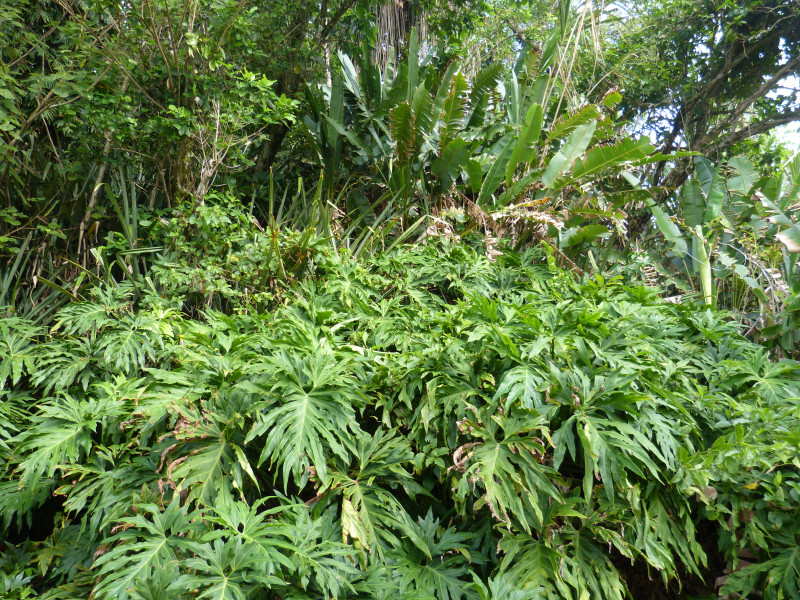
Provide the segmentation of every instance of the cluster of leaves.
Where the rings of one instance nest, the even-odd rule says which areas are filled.
[[[0,46],[0,197],[0,305],[28,302],[35,306],[51,292],[43,280],[72,288],[81,271],[73,265],[94,262],[90,247],[128,223],[119,217],[113,194],[118,197],[138,191],[140,205],[159,210],[189,201],[199,204],[223,179],[233,186],[244,170],[252,168],[270,127],[292,120],[297,104],[276,90],[277,81],[265,75],[270,66],[262,39],[251,25],[270,14],[263,5],[245,10],[236,2],[170,0],[157,5],[146,0],[129,3],[99,1],[94,3],[9,0],[0,8],[3,42]]]
[[[702,518],[717,524],[731,562],[744,547],[757,559],[727,582],[730,592],[758,588],[775,598],[796,595],[800,480],[797,475],[800,367],[795,361],[768,362],[764,349],[743,339],[732,325],[715,312],[661,302],[655,292],[598,276],[579,281],[547,261],[544,252],[505,253],[494,263],[467,245],[442,243],[402,248],[359,262],[334,255],[317,269],[321,277],[292,285],[281,307],[269,314],[229,316],[210,310],[194,321],[155,301],[134,311],[125,285],[97,290],[95,300],[65,306],[48,332],[18,317],[0,322],[0,459],[8,465],[0,481],[0,582],[7,597],[80,598],[248,598],[267,590],[281,598],[500,599],[625,597],[628,563],[670,579],[701,570],[707,555],[694,533]]]
[[[317,263],[327,261],[331,246],[322,239],[312,227],[301,231],[281,227],[271,218],[263,227],[254,216],[236,205],[236,200],[229,197],[211,197],[212,201],[193,210],[180,209],[147,215],[139,223],[148,229],[147,236],[159,252],[149,263],[146,292],[155,292],[171,305],[189,311],[199,307],[214,308],[227,312],[249,310],[267,310],[272,304],[280,301],[280,294],[292,282],[312,271]]]
[[[614,108],[622,96],[616,91],[601,96],[596,103],[570,102],[553,74],[562,32],[556,29],[539,52],[524,52],[511,70],[496,62],[467,78],[461,60],[441,66],[432,55],[421,59],[413,36],[407,60],[396,62],[392,56],[383,67],[370,63],[368,52],[352,58],[340,53],[341,71],[318,93],[307,93],[311,112],[305,119],[311,144],[319,159],[328,198],[341,206],[346,214],[373,219],[373,208],[391,206],[403,219],[419,215],[441,215],[444,208],[465,208],[473,219],[476,210],[491,213],[496,221],[516,224],[517,242],[547,238],[562,251],[578,256],[588,244],[627,234],[625,205],[651,195],[638,187],[638,180],[627,171],[662,159],[647,139],[623,136],[614,120]]]
[[[686,2],[682,0],[647,0],[643,2],[621,2],[613,7],[604,23],[601,35],[606,41],[603,51],[583,56],[587,63],[579,70],[578,78],[602,76],[605,85],[615,85],[627,89],[622,106],[625,117],[636,121],[656,137],[663,153],[682,148],[707,153],[717,160],[744,140],[769,132],[800,117],[800,90],[794,80],[800,68],[799,42],[800,10],[796,4],[773,0],[742,0]],[[685,164],[673,173],[669,186],[679,185],[689,173]]]
[[[651,202],[651,211],[671,250],[658,261],[663,270],[677,286],[687,291],[693,288],[700,291],[706,303],[736,311],[752,332],[756,332],[766,345],[792,356],[800,346],[800,317],[798,313],[800,293],[800,228],[797,199],[800,191],[800,154],[775,174],[761,177],[746,157],[738,156],[716,166],[704,157],[695,157],[695,174],[683,187],[675,206],[679,225],[672,222],[662,208]]]

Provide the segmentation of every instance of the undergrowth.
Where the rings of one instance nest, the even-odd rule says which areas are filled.
[[[16,316],[0,321],[0,458],[6,466],[0,484],[0,591],[4,598],[292,598],[460,599],[623,598],[629,592],[620,561],[635,563],[664,582],[702,571],[708,557],[696,534],[703,522],[715,524],[720,550],[733,568],[745,549],[753,563],[730,574],[723,593],[762,591],[764,598],[800,598],[800,363],[769,361],[765,350],[743,338],[723,313],[663,302],[654,290],[629,285],[621,277],[576,279],[535,250],[502,255],[493,263],[467,245],[434,242],[356,261],[328,252],[319,259],[313,278],[300,279],[272,299],[272,309],[236,315],[207,310],[190,319],[170,298],[137,295],[131,283],[97,287],[91,300],[66,305],[48,329]]]

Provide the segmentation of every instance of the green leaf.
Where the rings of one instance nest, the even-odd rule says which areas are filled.
[[[505,372],[495,395],[494,400],[504,399],[503,404],[507,409],[513,403],[519,401],[521,406],[525,408],[541,407],[543,403],[542,395],[537,389],[545,380],[540,373],[529,366],[523,365],[511,369]]]
[[[430,133],[435,125],[440,121],[446,100],[451,90],[451,86],[454,77],[461,67],[458,61],[452,61],[448,66],[442,77],[431,106],[431,120],[430,127],[424,130],[426,133]],[[421,94],[423,89],[428,98],[430,98],[430,93],[424,84],[419,86]]]
[[[470,154],[468,145],[462,138],[456,138],[449,143],[447,147],[443,150],[442,154],[431,166],[431,172],[441,180],[441,189],[446,190],[458,176]]]
[[[399,164],[407,164],[413,155],[416,135],[414,120],[414,116],[410,105],[404,102],[392,109],[390,117],[390,122],[392,137],[395,143],[395,157]]]
[[[466,163],[466,169],[469,180],[470,188],[473,194],[477,194],[480,190],[482,186],[483,172],[481,164],[477,160],[471,159]]]
[[[207,517],[208,521],[223,528],[206,534],[206,540],[221,537],[235,538],[248,547],[250,554],[257,555],[262,562],[260,569],[270,575],[282,568],[289,572],[295,567],[289,557],[292,553],[300,550],[291,542],[292,526],[279,519],[275,519],[274,515],[290,509],[285,506],[264,510],[261,506],[272,498],[263,498],[250,506],[243,502],[226,502],[222,497],[212,508],[214,514]]]
[[[258,585],[262,590],[275,586],[282,587],[286,584],[283,579],[263,573],[263,562],[255,552],[253,544],[243,544],[240,539],[224,541],[219,539],[210,544],[196,544],[193,549],[195,556],[185,559],[181,566],[191,570],[191,574],[185,574],[178,578],[175,585],[187,590],[200,592],[197,598],[207,598],[211,600],[247,600],[254,585]]]
[[[497,145],[498,152],[483,181],[477,203],[480,207],[486,207],[491,197],[504,179],[506,169],[509,160],[514,148],[512,141],[514,139],[513,134],[510,133],[505,135]]]
[[[706,210],[706,202],[703,196],[699,181],[691,180],[684,185],[681,196],[681,202],[684,218],[686,225],[692,228],[703,223]]]
[[[469,97],[469,116],[467,125],[469,128],[480,127],[484,125],[489,97],[488,92],[497,85],[497,81],[503,69],[503,65],[497,62],[481,70],[472,78],[472,85]]]
[[[599,224],[592,224],[579,228],[561,231],[561,245],[567,247],[572,247],[585,242],[589,242],[602,237],[610,235],[611,232],[607,226]]]
[[[625,138],[612,146],[602,146],[594,148],[587,153],[585,159],[576,161],[573,167],[572,175],[573,179],[592,177],[602,173],[613,166],[644,158],[653,151],[653,147],[648,138],[640,138],[636,140],[629,138]]]
[[[564,145],[553,157],[550,161],[542,177],[542,182],[547,188],[551,188],[557,178],[571,167],[573,162],[584,153],[590,142],[597,124],[596,120],[591,122],[577,126]]]
[[[365,141],[356,134],[350,129],[345,127],[342,123],[335,120],[328,115],[324,115],[324,117],[329,124],[333,127],[335,131],[346,138],[353,146],[358,151],[364,153],[368,153],[368,147]]]
[[[418,35],[416,29],[412,29],[409,39],[407,55],[408,59],[407,68],[407,82],[408,86],[406,99],[409,104],[412,102],[414,94],[418,84],[419,72],[419,62]]]
[[[42,476],[51,476],[65,463],[79,463],[91,450],[94,442],[92,436],[101,419],[119,415],[125,407],[109,401],[80,401],[64,394],[55,402],[51,402],[41,407],[40,413],[34,417],[28,429],[15,439],[20,457],[20,467],[23,473],[21,482],[25,485],[34,486]]]
[[[652,198],[647,198],[646,202],[655,219],[657,226],[666,239],[670,242],[676,255],[682,257],[688,255],[688,246],[682,236],[678,227],[663,210],[660,206],[658,206]]]
[[[457,135],[459,131],[463,128],[466,110],[468,84],[462,73],[457,73],[453,79],[450,90],[445,100],[441,117],[442,126],[439,129],[439,138],[440,148],[445,148]]]
[[[466,541],[470,536],[451,528],[440,528],[439,520],[434,518],[429,510],[427,516],[412,527],[417,531],[415,537],[427,543],[430,558],[424,556],[420,550],[405,543],[388,554],[389,559],[383,568],[398,585],[401,598],[411,593],[425,592],[425,597],[434,597],[440,600],[458,600],[471,597],[466,577],[469,573],[466,557],[461,553],[467,549]]]
[[[204,505],[211,506],[220,495],[224,498],[231,499],[230,467],[232,459],[231,450],[221,431],[215,427],[202,427],[192,434],[201,437],[206,436],[207,440],[189,446],[190,452],[174,461],[175,467],[167,466],[172,479],[179,482],[177,490],[181,491],[185,489],[190,491],[188,499],[197,501]]]
[[[795,546],[783,549],[770,559],[747,566],[731,574],[719,593],[732,594],[740,594],[746,597],[754,589],[768,589],[775,594],[774,598],[800,598],[800,547]]]
[[[705,198],[705,212],[703,218],[703,222],[709,222],[720,215],[723,202],[727,194],[725,187],[725,179],[721,168],[715,168],[709,160],[701,156],[695,157],[695,170],[697,178]]]
[[[535,146],[537,143],[541,132],[542,118],[542,107],[538,104],[532,104],[528,110],[513,152],[506,169],[506,185],[510,187],[513,174],[519,164],[527,165],[532,161],[535,151]]]
[[[559,578],[558,572],[561,559],[560,553],[545,540],[536,540],[526,535],[504,536],[499,545],[505,552],[502,563],[501,570],[513,581],[518,582],[519,586],[541,586],[547,588],[552,586]]]
[[[24,373],[32,374],[35,369],[35,362],[38,346],[33,340],[40,331],[24,321],[20,319],[8,317],[4,322],[0,322],[0,390],[5,389],[6,383],[10,377],[12,387],[18,384]]]
[[[342,143],[342,137],[334,126],[328,121],[326,129],[328,147],[331,151],[330,156],[324,157],[330,161],[330,166],[329,173],[326,174],[329,179],[329,184],[333,185],[335,174],[338,174],[341,167]],[[332,83],[330,101],[330,119],[338,124],[344,122],[344,104],[343,81],[341,75],[337,74],[332,77]]]
[[[148,580],[156,567],[168,565],[177,559],[180,552],[193,547],[186,534],[198,528],[197,513],[187,514],[186,507],[180,508],[179,496],[175,495],[172,501],[163,512],[157,506],[146,504],[139,506],[140,515],[127,518],[121,522],[128,528],[108,539],[107,543],[116,544],[110,551],[100,556],[96,561],[94,566],[99,568],[98,575],[102,578],[94,590],[94,595],[101,600],[105,598],[116,599],[130,598],[130,592],[139,582]]]
[[[747,197],[755,184],[759,177],[758,173],[750,161],[745,156],[738,156],[731,158],[728,162],[728,166],[736,171],[736,175],[730,177],[727,181],[726,186],[729,192],[743,197]]]
[[[601,111],[594,105],[589,105],[576,112],[558,119],[552,126],[548,134],[548,142],[552,144],[554,142],[561,139],[572,132],[578,127],[582,125],[587,125],[601,118]]]
[[[346,445],[342,441],[350,435],[355,422],[354,407],[363,404],[363,399],[348,371],[349,361],[319,351],[308,358],[283,352],[271,361],[276,370],[274,379],[263,385],[265,391],[280,400],[276,402],[266,400],[259,420],[248,435],[245,443],[266,434],[266,440],[258,465],[269,459],[273,465],[282,467],[284,487],[291,476],[297,484],[302,486],[309,476],[309,467],[313,466],[320,481],[327,482],[327,460],[330,452],[343,458],[347,457]]]

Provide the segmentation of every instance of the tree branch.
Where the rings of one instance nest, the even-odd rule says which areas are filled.
[[[319,43],[325,40],[347,11],[355,5],[357,0],[345,0],[331,16],[327,21],[317,37],[317,42]]]
[[[723,150],[747,138],[762,134],[780,126],[791,123],[800,119],[800,108],[793,111],[771,119],[766,119],[751,124],[730,134],[713,146],[718,150]]]
[[[712,145],[711,142],[716,138],[724,131],[735,124],[754,103],[774,88],[779,82],[785,78],[800,65],[800,54],[790,60],[777,71],[774,76],[765,82],[740,103],[731,113],[709,132],[701,137],[696,143],[696,149],[701,149],[702,147]]]

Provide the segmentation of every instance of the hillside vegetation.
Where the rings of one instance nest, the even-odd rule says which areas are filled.
[[[70,304],[59,312],[50,331],[16,317],[0,323],[3,353],[2,456],[9,463],[0,488],[0,509],[8,537],[1,561],[6,597],[27,597],[38,589],[47,598],[255,598],[271,592],[282,598],[624,598],[630,588],[638,599],[655,588],[690,591],[722,558],[735,564],[740,548],[754,553],[753,564],[728,577],[723,593],[761,589],[769,599],[797,597],[800,524],[800,478],[798,472],[800,365],[791,361],[770,362],[764,349],[744,339],[724,314],[668,303],[623,275],[578,278],[558,268],[540,251],[506,252],[493,262],[467,244],[431,241],[358,262],[329,251],[314,255],[314,277],[285,288],[270,312],[227,315],[211,309],[188,319],[158,295],[134,305],[131,286],[98,286],[91,301]]]
[[[780,0],[622,0],[606,3],[559,0],[0,0],[0,598],[60,600],[651,600],[800,600],[800,153],[787,141],[800,119],[800,2]]]

